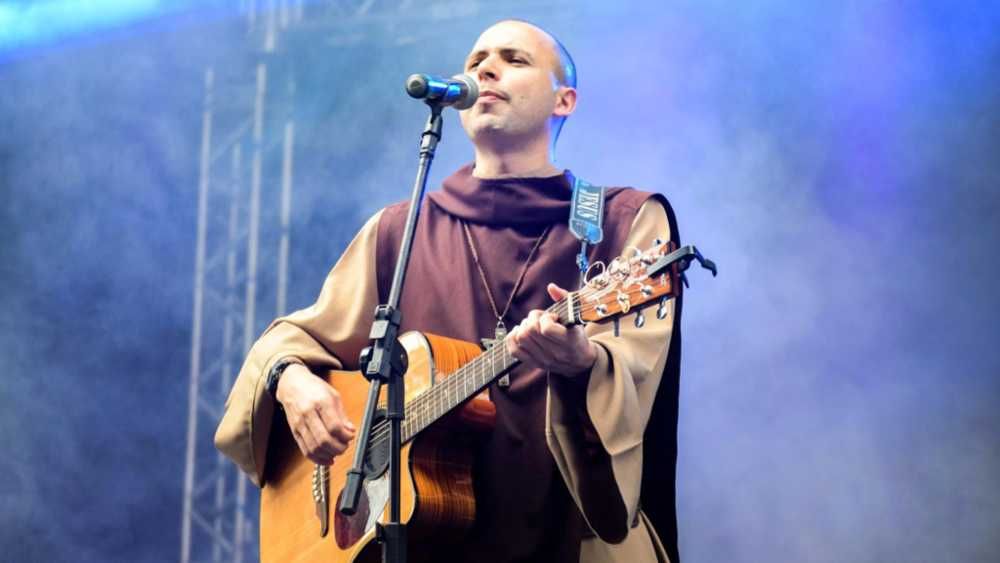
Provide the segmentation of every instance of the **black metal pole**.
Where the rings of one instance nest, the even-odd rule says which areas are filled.
[[[406,370],[405,352],[397,339],[401,317],[398,307],[412,246],[414,231],[419,215],[428,174],[442,130],[441,105],[428,100],[431,112],[421,138],[420,159],[403,236],[387,304],[378,306],[370,335],[373,343],[361,354],[360,363],[364,374],[370,381],[369,395],[356,447],[353,468],[349,470],[340,509],[347,516],[355,513],[364,476],[364,463],[381,384],[388,384],[388,401],[386,417],[390,425],[390,448],[389,469],[390,475],[389,522],[379,526],[378,538],[382,544],[382,558],[384,563],[405,563],[407,542],[405,525],[401,524],[400,493],[400,451],[402,446],[401,425],[405,413],[403,376]]]

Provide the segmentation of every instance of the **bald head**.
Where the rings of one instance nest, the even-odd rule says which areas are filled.
[[[551,50],[553,65],[553,72],[559,85],[574,88],[577,86],[577,77],[575,64],[570,54],[563,44],[551,33],[537,25],[529,21],[515,18],[509,18],[497,22],[494,26],[510,22],[520,24],[531,28],[545,38]]]

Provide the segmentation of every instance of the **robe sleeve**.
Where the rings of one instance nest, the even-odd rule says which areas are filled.
[[[589,526],[602,541],[615,544],[624,540],[638,513],[643,463],[643,437],[667,358],[674,319],[674,300],[669,300],[665,319],[657,319],[655,306],[644,311],[646,322],[642,328],[635,328],[632,314],[621,317],[619,338],[613,335],[610,323],[588,325],[585,330],[592,342],[597,344],[598,356],[588,377],[570,378],[552,373],[549,378],[546,438],[550,450],[571,494]],[[669,240],[670,230],[666,211],[656,199],[649,199],[639,210],[625,245],[645,249],[654,238]]]
[[[311,306],[274,320],[252,347],[233,385],[215,435],[215,446],[240,467],[256,485],[263,486],[264,466],[275,402],[266,389],[266,375],[278,360],[289,357],[297,359],[315,372],[337,369],[355,369],[361,349],[367,345],[373,313],[378,301],[375,262],[379,212],[366,223],[327,276],[316,302]]]

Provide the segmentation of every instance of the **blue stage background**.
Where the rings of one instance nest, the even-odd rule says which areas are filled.
[[[427,2],[430,17],[418,18],[416,9],[373,3],[371,24],[349,19],[334,31],[301,31],[277,49],[297,77],[292,110],[300,126],[297,136],[289,304],[294,309],[311,303],[328,269],[362,222],[382,205],[408,197],[424,109],[404,95],[401,82],[410,72],[455,73],[480,30],[503,16],[526,17],[553,31],[573,53],[579,69],[580,106],[564,130],[556,161],[595,183],[636,186],[665,193],[677,210],[682,236],[720,264],[717,280],[694,271],[685,305],[678,488],[681,554],[687,562],[997,561],[1000,557],[1000,347],[997,245],[1000,241],[1000,8],[972,2],[850,2],[827,5],[779,0],[767,2],[670,2],[615,7],[593,2],[482,7],[474,2]],[[204,68],[251,68],[257,59],[236,2],[99,2],[90,10],[54,2],[0,2],[0,350],[5,372],[0,381],[0,561],[175,561],[179,552]],[[431,183],[471,159],[471,149],[451,112]],[[329,13],[327,2],[307,4],[305,14]]]

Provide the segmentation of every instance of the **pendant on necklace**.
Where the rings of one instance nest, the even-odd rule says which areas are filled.
[[[507,335],[507,330],[505,325],[501,319],[499,319],[495,329],[495,336],[494,340],[499,342],[505,339]]]
[[[501,318],[498,322],[496,326],[494,338],[490,339],[486,338],[480,339],[483,345],[488,351],[493,345],[502,344],[507,335],[507,329]],[[510,379],[509,374],[506,374],[498,380],[498,387],[510,387]]]

